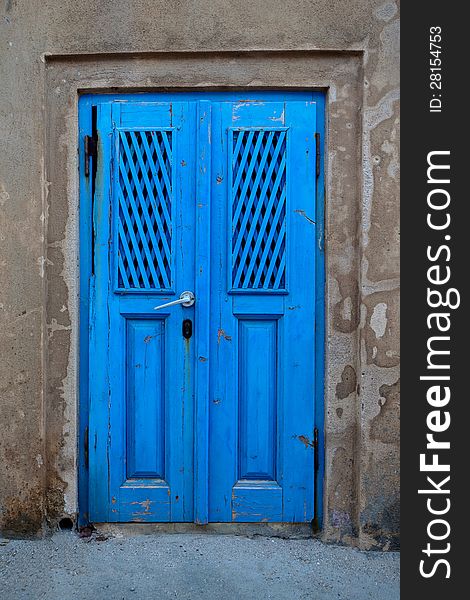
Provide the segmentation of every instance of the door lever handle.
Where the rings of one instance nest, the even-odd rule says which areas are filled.
[[[181,294],[179,299],[154,307],[154,310],[157,310],[169,307],[174,305],[181,304],[185,307],[191,307],[195,302],[195,297],[193,292],[189,291],[185,291],[181,293]]]

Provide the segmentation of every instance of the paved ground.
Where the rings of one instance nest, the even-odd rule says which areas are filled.
[[[324,600],[399,600],[399,555],[395,553],[361,552],[348,548],[329,545],[310,539],[290,540],[275,538],[198,534],[157,534],[128,537],[119,536],[105,539],[101,535],[82,540],[72,532],[61,532],[48,539],[37,541],[0,540],[0,600],[32,599],[63,600],[144,600],[148,599],[209,600],[280,600],[301,599]]]

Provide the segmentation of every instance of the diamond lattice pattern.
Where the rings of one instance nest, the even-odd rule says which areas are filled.
[[[248,129],[250,130],[234,130],[232,164],[233,173],[232,184],[232,288],[236,289],[285,290],[286,280],[286,130],[276,130]]]
[[[119,131],[119,180],[118,191],[119,199],[118,222],[118,289],[153,289],[163,290],[171,288],[171,209],[172,187],[171,167],[172,161],[172,142],[171,131],[156,130],[152,131]]]

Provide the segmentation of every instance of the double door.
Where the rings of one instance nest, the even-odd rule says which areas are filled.
[[[252,100],[241,94],[196,94],[101,98],[96,103],[97,160],[94,166],[93,205],[93,268],[90,290],[89,385],[89,518],[96,522],[307,522],[314,515],[315,313],[315,283],[316,105],[313,100],[256,93]]]

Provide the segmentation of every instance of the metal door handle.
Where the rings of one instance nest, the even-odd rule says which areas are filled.
[[[185,307],[191,307],[195,302],[195,297],[193,292],[189,291],[185,291],[181,293],[181,294],[179,299],[154,307],[154,310],[157,310],[172,306],[174,305],[181,304]]]

